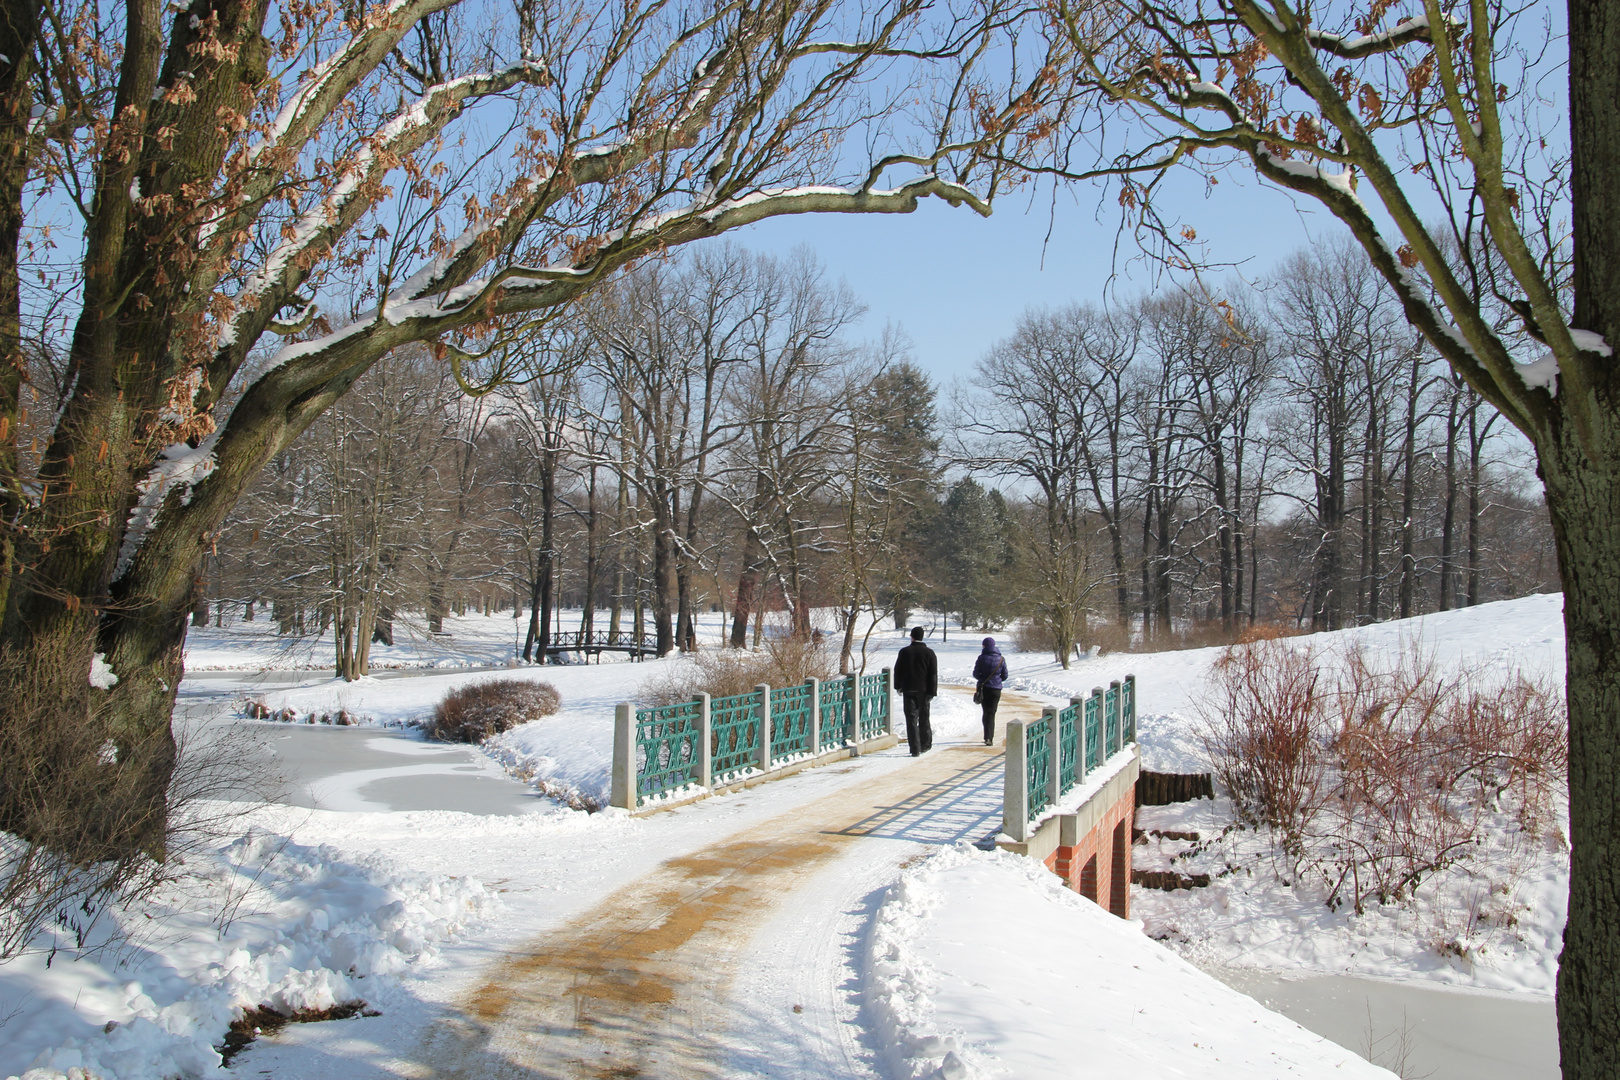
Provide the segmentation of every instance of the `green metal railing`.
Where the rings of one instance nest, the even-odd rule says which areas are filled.
[[[1121,727],[1121,717],[1119,707],[1119,695],[1118,684],[1109,686],[1104,695],[1104,712],[1106,723],[1106,752],[1110,755],[1123,745],[1120,739]]]
[[[770,693],[771,721],[771,761],[773,765],[786,759],[811,753],[812,684],[806,683],[801,685],[772,689]]]
[[[696,774],[699,764],[701,705],[695,701],[668,706],[637,711],[635,738],[640,795],[658,795],[698,781]]]
[[[1102,735],[1101,699],[1095,693],[1084,700],[1084,714],[1085,772],[1089,774],[1100,766],[1105,758]]]
[[[1026,725],[1026,790],[1028,794],[1028,815],[1032,818],[1036,816],[1050,804],[1050,786],[1049,782],[1051,758],[1050,743],[1052,732],[1049,717],[1045,716]]]
[[[1086,791],[1095,770],[1104,769],[1109,777],[1115,774],[1109,767],[1121,753],[1131,753],[1137,736],[1137,686],[1132,675],[1104,690],[1100,688],[1062,708],[1047,708],[1038,720],[1009,722],[1003,796],[1003,830],[1016,841],[1029,840],[1033,826],[1043,814],[1052,812],[1074,790]]]
[[[890,721],[890,698],[889,673],[886,669],[878,674],[860,676],[858,696],[859,718],[858,739],[864,742],[888,733]]]
[[[757,767],[759,763],[761,716],[760,694],[756,692],[717,698],[711,700],[712,760],[712,782],[721,783]]]
[[[851,728],[852,690],[852,680],[846,676],[822,682],[820,686],[820,745],[817,752],[824,752],[844,746],[849,740]]]
[[[1060,776],[1060,789],[1066,790],[1077,783],[1082,773],[1080,767],[1080,720],[1081,706],[1075,702],[1058,712]]]
[[[673,705],[638,709],[630,702],[620,702],[615,719],[611,805],[632,809],[685,787],[714,788],[751,774],[770,772],[792,761],[865,744],[892,733],[891,699],[892,681],[888,668],[869,676],[852,675],[767,690],[711,699],[704,697]]]

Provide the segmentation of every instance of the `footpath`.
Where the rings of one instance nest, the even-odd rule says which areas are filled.
[[[815,952],[826,939],[829,899],[849,901],[846,880],[892,877],[897,866],[916,851],[912,843],[951,844],[988,838],[1000,829],[1004,752],[999,748],[958,745],[936,749],[913,764],[864,784],[855,784],[666,862],[580,917],[509,954],[488,969],[470,994],[423,1036],[418,1058],[434,1076],[464,1078],[687,1078],[735,1076],[740,1026],[759,1026],[748,1014],[748,978],[764,953],[766,968],[796,968],[795,941]],[[795,1015],[809,1022],[833,1020],[834,1031],[786,1038],[787,1050],[822,1060],[774,1061],[778,1075],[822,1074],[842,1056],[851,1068],[867,1057],[857,1026],[817,1008],[794,1004]],[[1009,693],[1003,701],[998,723],[1039,716],[1037,704]],[[809,931],[780,933],[784,924]],[[852,861],[865,873],[848,875]]]

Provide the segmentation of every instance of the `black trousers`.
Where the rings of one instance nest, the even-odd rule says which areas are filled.
[[[995,733],[995,720],[1001,694],[1001,689],[985,687],[981,689],[983,734],[987,745],[993,744]]]
[[[908,745],[912,755],[916,756],[932,748],[932,733],[930,717],[930,699],[925,692],[904,692],[902,696]]]

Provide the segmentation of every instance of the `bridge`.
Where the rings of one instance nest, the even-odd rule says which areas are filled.
[[[658,655],[655,637],[646,635],[639,636],[625,631],[593,631],[589,632],[581,631],[554,634],[544,650],[547,657],[576,652],[598,657],[604,652],[626,653],[634,660]]]

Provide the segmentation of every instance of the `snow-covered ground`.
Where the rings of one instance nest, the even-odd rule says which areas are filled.
[[[867,976],[871,1006],[895,1078],[947,1077],[956,1080],[990,1076],[1027,1077],[1188,1075],[1266,1080],[1288,1076],[1391,1077],[1389,1073],[1235,992],[1143,935],[1138,924],[1117,919],[1068,889],[1030,859],[959,845],[945,848],[903,873],[875,918]]]
[[[658,865],[846,788],[898,775],[913,764],[904,747],[643,819],[565,809],[491,767],[558,790],[605,795],[613,706],[674,660],[507,668],[514,631],[510,615],[452,620],[450,639],[401,638],[379,661],[407,668],[346,685],[327,678],[325,648],[285,648],[264,621],[193,636],[179,711],[190,725],[238,724],[243,702],[254,699],[316,717],[343,709],[378,723],[422,720],[447,690],[467,680],[511,676],[549,680],[562,692],[563,711],[494,740],[481,767],[475,750],[428,745],[414,728],[352,731],[270,722],[245,723],[281,745],[305,747],[284,762],[321,775],[302,804],[254,811],[254,840],[221,842],[155,898],[121,917],[139,930],[124,947],[82,956],[71,949],[0,965],[0,1077],[40,1065],[36,1080],[64,1077],[75,1053],[107,1080],[202,1074],[232,1009],[311,993],[362,998],[383,1015],[292,1027],[247,1049],[233,1072],[314,1079],[409,1076],[420,1035],[502,956],[588,910]],[[737,985],[737,1026],[726,1075],[902,1077],[936,1075],[1073,1076],[1088,1053],[1114,1054],[1095,1075],[1147,1074],[1173,1061],[1196,1062],[1199,1075],[1287,1075],[1283,1061],[1310,1075],[1360,1068],[1350,1056],[1203,977],[1161,945],[1007,858],[947,847],[988,834],[999,824],[993,792],[946,830],[922,823],[862,842],[784,905]],[[1537,890],[1521,953],[1480,962],[1435,964],[1422,939],[1387,923],[1340,924],[1273,890],[1133,894],[1150,927],[1180,918],[1179,952],[1196,962],[1292,972],[1367,972],[1545,994],[1565,878],[1557,851],[1523,876]],[[1141,736],[1149,769],[1203,771],[1192,707],[1215,650],[1086,658],[1065,671],[1047,656],[1020,654],[1002,639],[1016,689],[1053,703],[1134,671],[1139,680]],[[1561,673],[1560,597],[1537,597],[1347,633],[1387,651],[1419,632],[1446,663]],[[977,712],[960,693],[936,702],[937,747],[977,742]],[[954,630],[938,650],[942,681],[966,686],[981,635]],[[904,635],[883,629],[872,636],[872,667],[889,662]],[[945,844],[947,852],[903,872],[900,866]],[[1049,1067],[1059,1038],[1076,1049]],[[1069,972],[1104,973],[1106,990]],[[703,621],[703,637],[718,638],[718,616]],[[1154,1037],[1120,1036],[1134,1024]]]

